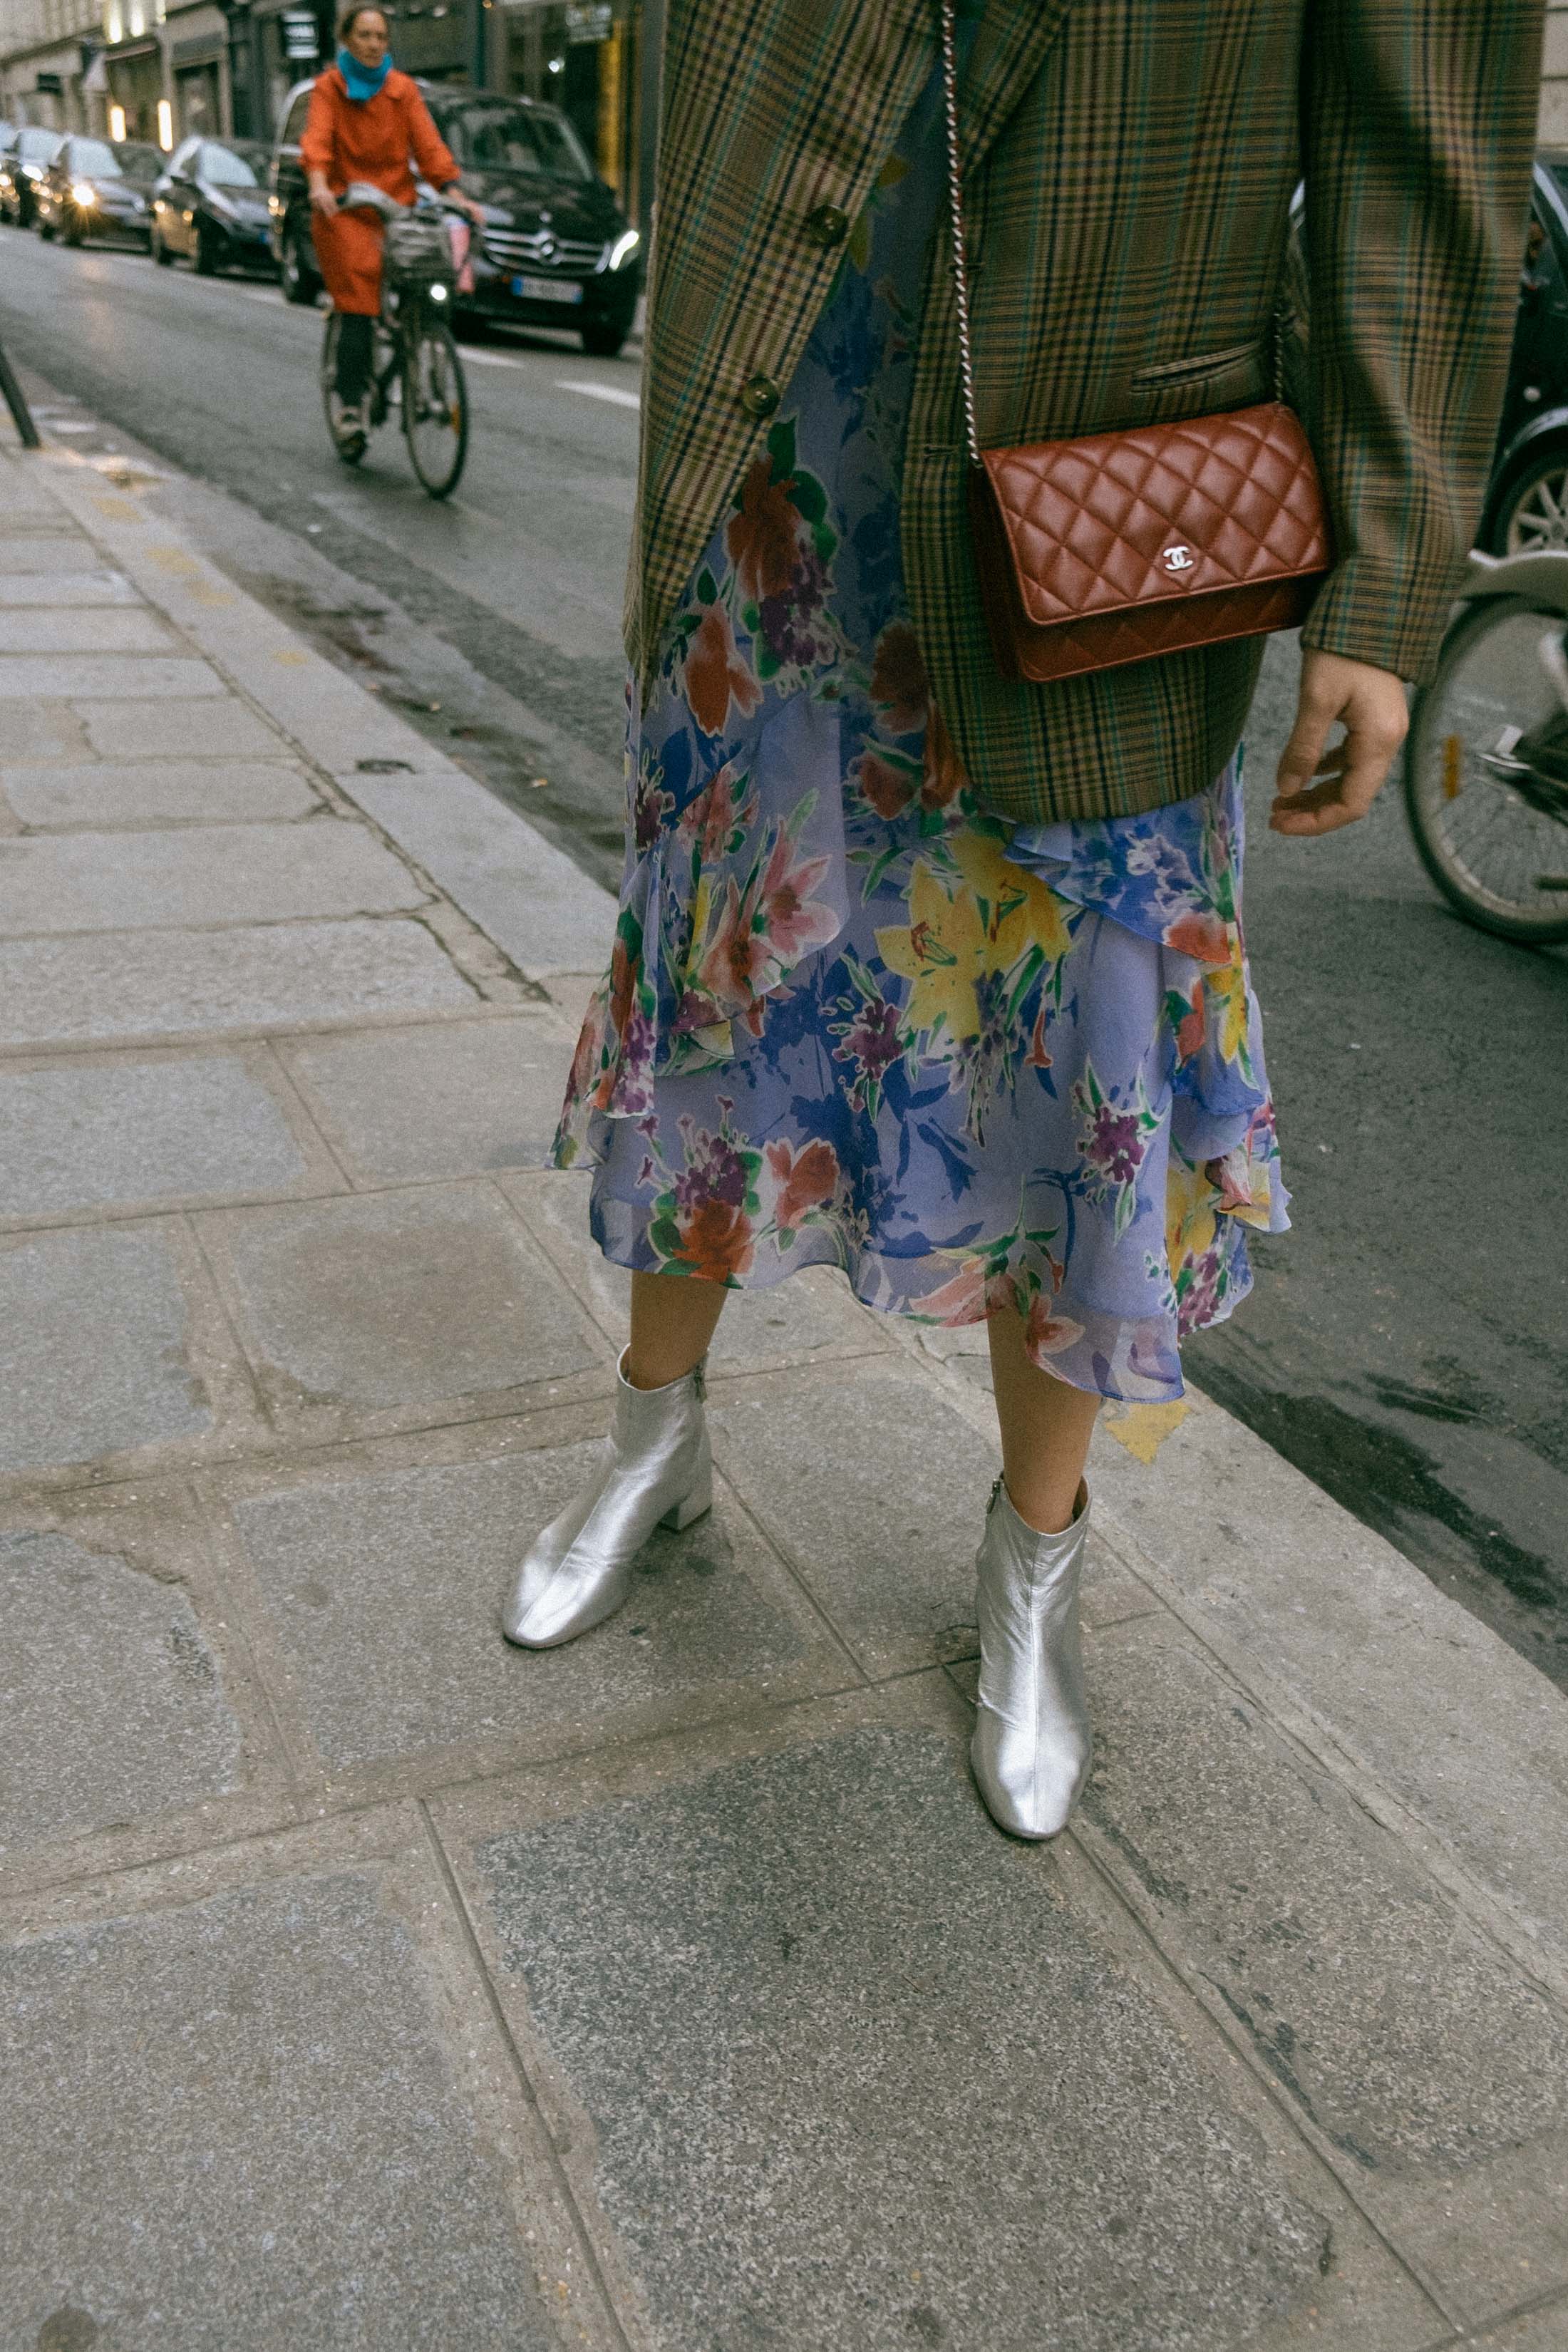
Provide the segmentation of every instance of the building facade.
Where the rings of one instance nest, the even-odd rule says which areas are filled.
[[[100,128],[103,119],[101,102],[89,84],[96,80],[94,63],[102,43],[101,0],[0,0],[0,120],[30,122],[62,131],[88,131]]]

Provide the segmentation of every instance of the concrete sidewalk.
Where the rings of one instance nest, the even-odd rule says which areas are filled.
[[[188,550],[136,470],[0,453],[0,2352],[593,2347],[645,2352],[1561,2352],[1568,2344],[1568,1706],[1539,1675],[1230,1419],[1205,1402],[1109,1415],[1098,1444],[1089,1644],[1100,1761],[1073,1833],[1037,1852],[993,1831],[966,1778],[974,1547],[995,1456],[977,1335],[928,1335],[864,1311],[825,1273],[731,1304],[710,1387],[721,1495],[713,1520],[651,1546],[632,1606],[583,1643],[536,1657],[505,1648],[496,1610],[521,1541],[571,1490],[605,1422],[625,1291],[584,1239],[585,1180],[544,1166],[578,1009],[607,941],[610,902],[539,835]]]

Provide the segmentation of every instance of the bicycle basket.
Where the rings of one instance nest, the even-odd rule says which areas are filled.
[[[384,268],[388,284],[402,294],[423,292],[434,283],[451,280],[455,272],[450,237],[444,219],[430,220],[406,215],[386,225],[384,250]]]

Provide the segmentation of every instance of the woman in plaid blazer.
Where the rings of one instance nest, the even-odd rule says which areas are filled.
[[[1245,1231],[1287,1223],[1258,1013],[1241,947],[1239,734],[1257,677],[1258,642],[1231,643],[1040,687],[1005,682],[993,663],[971,560],[933,0],[671,0],[627,648],[632,668],[628,861],[614,961],[579,1041],[556,1156],[592,1159],[595,1238],[634,1274],[631,1335],[602,1465],[524,1559],[503,1622],[512,1641],[548,1647],[595,1625],[626,1598],[633,1557],[658,1523],[683,1527],[711,1501],[702,1363],[726,1291],[833,1263],[868,1303],[942,1326],[987,1320],[1004,1460],[979,1555],[980,1691],[973,1763],[995,1820],[1036,1839],[1063,1826],[1089,1761],[1076,1608],[1089,1507],[1082,1472],[1100,1400],[1180,1394],[1179,1335],[1227,1314],[1248,1286]],[[1405,731],[1404,682],[1426,670],[1480,501],[1500,395],[1525,207],[1542,26],[1536,0],[963,0],[960,124],[981,444],[1005,446],[1194,416],[1267,398],[1289,199],[1304,169],[1313,310],[1307,422],[1331,512],[1337,559],[1305,630],[1300,705],[1269,821],[1307,838],[1364,815]]]

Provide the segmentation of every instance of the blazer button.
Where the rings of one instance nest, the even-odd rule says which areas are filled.
[[[823,204],[808,214],[804,226],[806,237],[811,244],[826,250],[843,243],[848,235],[851,224],[848,215],[841,208],[830,204]]]
[[[773,415],[779,406],[782,396],[779,385],[768,375],[759,373],[749,378],[742,389],[740,399],[744,413],[754,420],[763,420]]]

